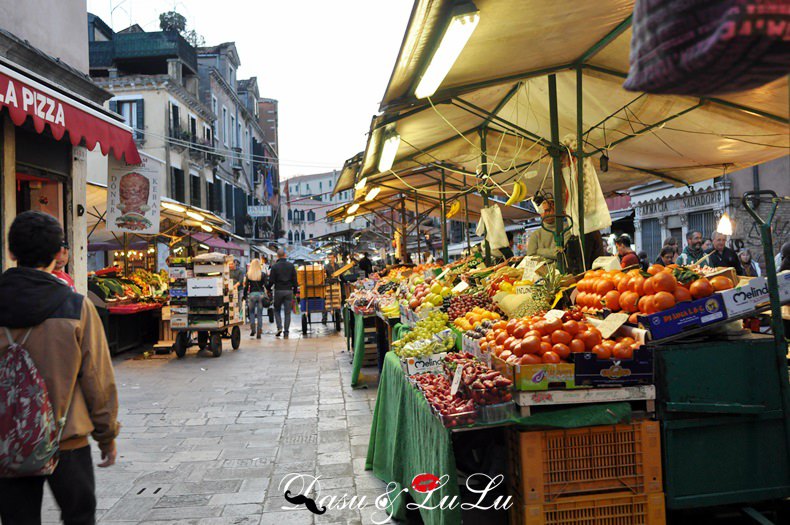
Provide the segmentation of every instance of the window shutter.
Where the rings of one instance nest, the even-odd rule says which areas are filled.
[[[118,104],[117,100],[110,100],[109,103],[109,107],[110,111],[117,113],[118,113]]]
[[[140,99],[136,101],[136,121],[135,125],[136,129],[135,134],[135,138],[138,140],[144,140],[144,99]]]

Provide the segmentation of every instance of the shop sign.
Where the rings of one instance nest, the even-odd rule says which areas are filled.
[[[110,158],[108,179],[106,225],[108,231],[125,233],[154,234],[159,233],[160,221],[160,205],[163,164],[159,161],[141,153],[141,164],[132,165]]]
[[[258,205],[256,206],[248,206],[247,211],[248,216],[253,218],[264,217],[272,217],[272,207],[267,205]]]

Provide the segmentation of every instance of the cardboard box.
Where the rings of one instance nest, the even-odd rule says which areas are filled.
[[[184,267],[168,267],[168,274],[171,279],[186,279],[194,276],[193,270],[188,269]]]
[[[632,359],[599,359],[594,353],[575,353],[570,355],[575,367],[574,372],[574,382],[576,386],[624,386],[653,383],[654,363],[652,350],[644,346],[635,350]]]
[[[434,372],[442,372],[443,368],[443,362],[444,358],[447,354],[444,352],[442,353],[434,354],[420,358],[413,357],[405,358],[401,358],[401,364],[404,371],[407,375],[412,375],[417,373]]]
[[[696,329],[724,321],[727,317],[724,302],[720,294],[715,293],[711,296],[693,301],[681,303],[670,309],[657,313],[638,317],[639,326],[649,332],[652,340],[657,340],[676,335],[688,330]]]
[[[738,287],[720,292],[724,302],[726,311],[729,317],[734,317],[738,315],[742,315],[756,310],[759,305],[770,301],[767,278],[763,277],[749,279]]]
[[[188,315],[172,315],[170,321],[171,328],[186,328],[188,325]]]
[[[224,291],[223,288],[223,279],[220,277],[194,277],[187,280],[187,289],[189,297],[207,297],[222,296]]]
[[[790,270],[787,270],[777,274],[778,286],[779,290],[780,302],[786,302],[790,301]]]
[[[215,274],[218,276],[229,276],[230,274],[229,265],[225,264],[205,264],[195,263],[193,268],[195,276],[205,276],[209,274]]]
[[[551,388],[576,388],[575,379],[575,366],[569,363],[522,365],[512,365],[494,356],[491,356],[491,367],[512,381],[515,391],[534,391],[547,390]]]

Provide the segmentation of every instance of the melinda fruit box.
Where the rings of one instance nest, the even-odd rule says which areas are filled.
[[[525,365],[511,365],[495,356],[491,356],[491,367],[498,371],[513,382],[513,389],[520,391],[534,391],[547,390],[551,388],[575,388],[575,368],[573,364],[565,363],[548,363]]]
[[[644,346],[633,351],[633,359],[599,359],[594,353],[575,353],[571,355],[575,367],[574,374],[575,386],[623,386],[643,384],[651,384],[653,380],[654,363],[652,350]]]
[[[731,317],[748,313],[754,311],[759,305],[770,301],[768,285],[766,277],[752,278],[747,282],[738,287],[720,292],[724,302],[727,315]]]
[[[419,373],[430,372],[441,372],[443,368],[443,362],[444,358],[447,354],[444,352],[423,357],[415,357],[401,358],[401,364],[404,371],[408,376]]]
[[[644,316],[638,316],[639,326],[649,332],[652,340],[662,339],[679,334],[685,331],[708,326],[726,320],[727,316],[723,299],[720,294],[716,293],[708,297],[688,302],[684,302],[664,311]]]

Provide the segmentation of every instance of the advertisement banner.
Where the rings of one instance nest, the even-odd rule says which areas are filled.
[[[156,159],[141,153],[141,164],[132,165],[110,158],[109,164],[107,199],[106,230],[124,233],[153,234],[159,233],[160,219],[161,182],[163,178],[164,164]]]

